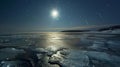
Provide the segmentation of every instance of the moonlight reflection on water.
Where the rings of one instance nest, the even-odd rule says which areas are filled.
[[[46,37],[45,42],[45,47],[54,51],[60,48],[65,47],[63,48],[68,48],[69,47],[64,39],[63,40],[64,34],[54,33],[53,33],[46,34],[46,35],[45,39]]]

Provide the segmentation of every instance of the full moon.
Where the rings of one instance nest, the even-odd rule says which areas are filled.
[[[54,9],[53,11],[52,9],[51,15],[53,18],[57,18],[59,14],[58,11],[59,10]]]

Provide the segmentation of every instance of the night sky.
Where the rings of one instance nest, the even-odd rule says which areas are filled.
[[[21,30],[34,31],[32,30],[45,31],[50,31],[57,30],[55,31],[62,30],[68,28],[75,28],[83,26],[100,25],[118,24],[120,24],[120,0],[0,0],[0,31]],[[53,18],[51,15],[51,11],[54,9],[55,9],[58,11],[59,15],[57,18]]]

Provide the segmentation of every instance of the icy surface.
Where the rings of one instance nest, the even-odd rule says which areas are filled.
[[[119,67],[120,65],[120,37],[119,30],[115,30],[111,32],[114,32],[118,34],[109,33],[111,34],[101,33],[49,33],[31,34],[21,34],[5,36],[0,35],[0,44],[1,48],[6,47],[8,47],[4,49],[0,49],[0,58],[1,60],[8,57],[12,58],[18,54],[23,53],[25,53],[25,51],[20,49],[19,50],[12,47],[17,47],[27,49],[28,52],[29,50],[30,49],[34,54],[35,52],[39,60],[41,60],[42,61],[38,63],[42,66],[40,67]],[[12,51],[12,55],[11,53]],[[12,48],[9,48],[10,47]]]

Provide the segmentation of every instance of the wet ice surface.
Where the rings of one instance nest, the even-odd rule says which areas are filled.
[[[10,46],[10,47],[14,46],[27,48],[28,47],[32,49],[33,47],[33,51],[37,51],[38,53],[37,55],[40,60],[43,60],[40,63],[42,67],[119,67],[120,65],[120,34],[112,34],[94,33],[34,33],[30,34],[20,34],[8,35],[0,36],[0,45],[3,46]],[[3,56],[3,54],[1,51],[0,55],[2,58]],[[9,51],[11,50],[6,49]]]

